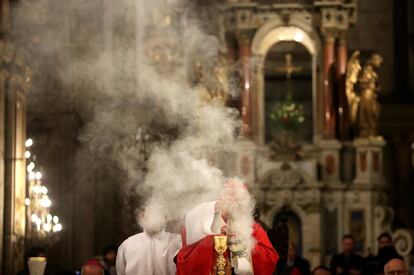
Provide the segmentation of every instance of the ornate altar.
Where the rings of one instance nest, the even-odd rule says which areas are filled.
[[[241,175],[254,192],[264,220],[268,226],[275,226],[283,208],[289,215],[291,229],[301,253],[315,265],[321,263],[339,250],[342,235],[348,233],[356,234],[359,252],[364,254],[377,249],[376,237],[384,231],[390,231],[391,220],[382,215],[372,214],[389,212],[383,168],[383,149],[386,143],[378,134],[378,120],[380,108],[377,100],[380,79],[378,69],[383,59],[379,55],[365,56],[366,62],[359,62],[360,54],[356,53],[348,59],[347,34],[357,19],[357,0],[313,1],[239,1],[233,0],[222,3],[222,33],[228,49],[228,58],[230,63],[238,62],[240,69],[238,73],[240,82],[239,110],[243,124],[242,137],[234,149],[235,163],[227,166],[227,173]],[[269,78],[270,68],[282,67],[285,60],[279,57],[300,47],[304,49],[294,52],[296,66],[304,68],[292,81],[298,84],[298,95],[295,100],[304,106],[306,126],[310,127],[311,138],[299,142],[299,147],[293,146],[298,156],[293,158],[284,156],[278,151],[273,150],[268,138],[268,95],[273,92],[273,98],[278,98],[278,86],[269,85],[269,81],[280,77],[275,73]],[[411,237],[407,232],[403,243],[412,243]]]

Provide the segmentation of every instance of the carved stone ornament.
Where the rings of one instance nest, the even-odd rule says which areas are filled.
[[[379,224],[383,227],[392,222],[394,215],[393,210],[389,207],[376,207],[375,210],[375,217],[377,221],[378,219]]]
[[[398,253],[403,256],[407,256],[411,253],[413,246],[413,237],[411,232],[405,229],[397,229],[393,235],[393,238],[395,243],[395,247]]]
[[[318,212],[320,207],[320,201],[321,197],[320,196],[320,192],[316,190],[299,190],[295,192],[294,197],[294,203],[298,205],[303,208],[306,212]]]
[[[324,201],[323,203],[326,209],[331,212],[343,203],[343,193],[341,192],[324,192]]]
[[[347,201],[351,204],[356,204],[361,202],[361,196],[360,192],[356,191],[351,191],[347,193]]]
[[[296,169],[292,169],[289,164],[286,163],[279,169],[273,171],[266,177],[264,181],[262,181],[261,186],[263,188],[275,188],[294,187],[304,182],[304,180],[301,173]]]

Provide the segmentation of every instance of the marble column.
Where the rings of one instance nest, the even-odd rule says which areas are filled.
[[[4,222],[4,206],[5,200],[4,202],[5,195],[4,191],[5,185],[5,163],[6,159],[5,152],[5,135],[6,131],[4,123],[1,123],[0,124],[0,274],[3,269],[3,254]],[[6,118],[6,81],[9,74],[7,71],[2,68],[0,70],[0,118],[2,122],[4,122]]]
[[[336,117],[334,105],[333,88],[333,74],[335,55],[335,38],[332,34],[328,33],[324,37],[323,60],[323,126],[323,139],[335,139]]]
[[[346,95],[346,71],[348,59],[347,46],[347,42],[346,38],[344,34],[342,34],[339,39],[337,45],[337,63],[336,78],[338,90],[338,107],[337,111],[339,127],[338,128],[338,138],[341,140],[346,140],[349,136],[349,130],[348,109]]]
[[[236,79],[235,70],[233,69],[238,58],[237,46],[236,39],[233,35],[226,35],[227,53],[226,58],[229,70],[228,71],[228,75],[230,79]],[[235,93],[229,89],[234,89],[235,87],[229,81],[228,87],[229,91],[229,95],[226,104],[226,106],[237,109],[239,109],[240,114],[241,112],[241,102],[239,97],[231,96]]]
[[[5,195],[4,208],[4,228],[3,261],[4,274],[14,274],[24,267],[24,245],[25,237],[26,215],[25,203],[26,191],[26,165],[25,156],[26,124],[26,92],[19,89],[8,89],[6,92],[6,133],[5,154],[6,158],[5,165],[5,184],[4,191]],[[10,88],[17,85],[13,83],[13,76],[8,82]]]
[[[249,138],[252,136],[251,125],[251,91],[251,82],[250,63],[251,53],[250,36],[247,34],[243,34],[238,37],[239,47],[239,56],[241,64],[241,107],[242,127],[241,132],[244,137]]]

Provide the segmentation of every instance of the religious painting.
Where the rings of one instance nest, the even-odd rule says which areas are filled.
[[[355,239],[355,251],[361,253],[365,252],[364,251],[364,247],[366,236],[365,214],[364,210],[362,209],[359,209],[355,210],[350,210],[349,215],[349,233],[353,235]]]
[[[293,41],[283,41],[275,44],[266,55],[265,64],[265,122],[266,142],[270,143],[274,138],[278,134],[283,130],[295,135],[297,139],[311,142],[313,137],[313,108],[312,85],[312,57],[308,50],[301,43]]]

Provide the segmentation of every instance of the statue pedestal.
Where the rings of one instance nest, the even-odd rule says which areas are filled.
[[[355,184],[369,185],[380,184],[384,184],[385,180],[383,174],[383,149],[386,144],[382,137],[377,139],[363,138],[359,138],[354,141],[354,145],[356,150],[356,176],[354,180]]]
[[[319,161],[321,165],[322,169],[322,181],[333,184],[339,183],[340,179],[340,161],[339,152],[342,146],[338,140],[321,140],[316,143],[320,149],[320,157]]]

